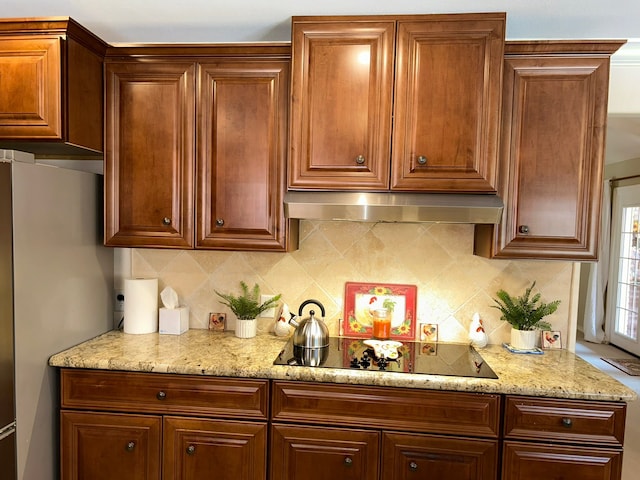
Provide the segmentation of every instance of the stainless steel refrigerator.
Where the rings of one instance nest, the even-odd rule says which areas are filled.
[[[53,480],[59,478],[58,372],[47,364],[50,355],[112,329],[113,251],[102,246],[102,177],[96,174],[33,163],[33,155],[0,149],[0,433],[0,477],[4,480]]]

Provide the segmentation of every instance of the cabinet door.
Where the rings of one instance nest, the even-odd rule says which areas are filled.
[[[337,189],[348,190],[371,189],[388,189],[392,103],[393,57],[395,20],[377,20],[355,17],[330,17],[324,21],[313,17],[294,17],[292,29],[293,63],[291,117],[291,141],[289,187],[293,189]]]
[[[504,13],[473,15],[434,15],[422,20],[399,20],[397,33],[392,168],[391,188],[398,190],[420,190],[440,192],[463,192],[494,193],[496,189],[496,175],[505,21]]]
[[[556,480],[620,480],[622,464],[622,451],[613,449],[546,445],[538,445],[529,443],[505,442],[503,454],[502,480],[537,480],[549,478]]]
[[[309,480],[378,480],[379,433],[353,429],[345,430],[317,427],[299,427],[279,425],[273,425],[271,436],[271,467],[270,480],[304,479]]]
[[[199,67],[199,83],[198,115],[199,123],[198,147],[197,248],[279,250],[286,250],[286,226],[283,207],[286,163],[287,117],[289,90],[289,61],[243,61],[223,60],[216,63],[202,63]]]
[[[122,62],[106,64],[106,138],[105,175],[105,243],[110,246],[140,246],[187,248],[193,247],[193,203],[195,96],[195,66],[191,63]]]
[[[600,226],[600,209],[609,76],[609,55],[523,55],[509,54],[505,61],[500,193],[505,202],[503,221],[499,227],[483,226],[476,228],[476,253],[502,258],[530,258],[578,260],[592,260],[597,258],[598,235]]]
[[[63,480],[81,480],[85,479],[98,480],[160,480],[161,430],[161,418],[156,416],[90,413],[61,411],[61,476]]]
[[[32,38],[1,39],[0,44],[0,77],[2,85],[0,89],[0,139],[62,139],[61,111],[62,99],[61,45],[62,41],[58,36],[46,37]]]
[[[217,480],[266,480],[266,447],[267,427],[266,423],[254,423],[172,417],[164,417],[164,451],[163,480],[194,480],[215,478]]]
[[[389,480],[409,480],[415,478],[453,479],[460,480],[493,480],[497,478],[498,462],[498,440],[469,439],[428,435],[393,433],[383,432],[382,460],[382,478]]]

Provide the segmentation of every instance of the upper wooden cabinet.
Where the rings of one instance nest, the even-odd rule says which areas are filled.
[[[102,64],[107,46],[104,42],[68,17],[34,19],[0,19],[0,136],[0,146],[32,152],[38,155],[53,155],[102,157],[103,145],[103,99]]]
[[[505,15],[501,13],[453,15],[293,17],[292,32],[293,64],[291,118],[291,153],[288,185],[290,189],[349,190],[384,190],[495,193],[495,182],[504,41]]]
[[[475,231],[475,253],[489,257],[545,259],[596,260],[600,222],[600,212],[609,73],[609,58],[624,42],[523,41],[506,43],[499,192],[505,203],[502,223],[498,226],[477,224]]]
[[[195,88],[195,63],[178,60],[150,63],[132,61],[108,62],[105,67],[106,103],[106,147],[104,167],[105,181],[105,244],[112,246],[156,246],[192,248],[194,244],[193,227],[193,191],[195,156],[194,152]]]
[[[121,47],[110,50],[106,60],[106,133],[107,149],[105,161],[105,244],[113,246],[121,246],[283,251],[287,250],[291,223],[285,222],[282,199],[285,187],[286,149],[288,117],[290,46],[221,45],[196,47],[174,46]]]
[[[283,199],[285,184],[289,92],[290,60],[273,60],[256,58],[243,61],[224,61],[201,63],[199,67],[197,194],[197,209],[196,247],[239,249],[283,250],[286,246],[286,224],[284,220]]]

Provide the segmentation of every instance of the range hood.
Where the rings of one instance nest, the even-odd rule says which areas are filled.
[[[284,197],[286,218],[317,220],[342,220],[368,222],[405,222],[410,223],[423,222],[490,224],[500,224],[504,204],[497,195],[483,194],[448,194],[412,193],[332,192],[288,191]]]

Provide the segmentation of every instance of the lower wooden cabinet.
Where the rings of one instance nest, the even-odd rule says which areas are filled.
[[[508,395],[505,399],[504,441],[502,459],[502,480],[529,480],[547,478],[558,480],[617,480],[621,479],[622,456],[626,411],[626,404],[611,402],[596,402]]]
[[[227,378],[191,375],[64,369],[61,373],[61,480],[268,480],[411,480],[424,479],[481,480],[621,480],[621,475],[626,407],[625,403],[358,385],[345,385],[279,380]]]
[[[343,480],[397,480],[419,478],[474,480],[493,480],[497,478],[498,452],[498,440],[474,439],[370,430],[330,428],[313,426],[273,425],[271,437],[271,480],[291,480],[304,478],[310,480],[338,479]]]
[[[150,416],[112,413],[61,411],[61,479],[66,480],[159,480],[161,476],[161,444],[162,418],[158,416]]]
[[[271,417],[274,422],[271,434],[271,480],[324,479],[393,480],[427,478],[465,480],[495,480],[499,469],[499,417],[501,397],[497,395],[412,389],[274,381],[272,386]]]
[[[384,432],[382,443],[382,479],[387,480],[399,480],[421,478],[475,480],[491,480],[497,478],[498,453],[498,440],[476,439]]]
[[[622,458],[622,451],[609,448],[594,448],[566,445],[559,445],[549,444],[545,445],[506,441],[504,447],[502,480],[537,480],[544,479],[565,480],[609,480],[621,478]]]
[[[379,432],[354,429],[339,429],[322,427],[275,425],[272,427],[271,444],[271,480],[303,479],[308,480],[374,480],[378,480]]]
[[[177,480],[181,479],[202,480],[214,478],[218,480],[264,480],[266,476],[266,460],[267,428],[266,423],[233,422],[221,420],[169,417],[164,417],[163,480]]]
[[[61,373],[61,480],[210,480],[265,480],[267,473],[267,427],[268,380],[239,379],[181,375],[63,369]]]

